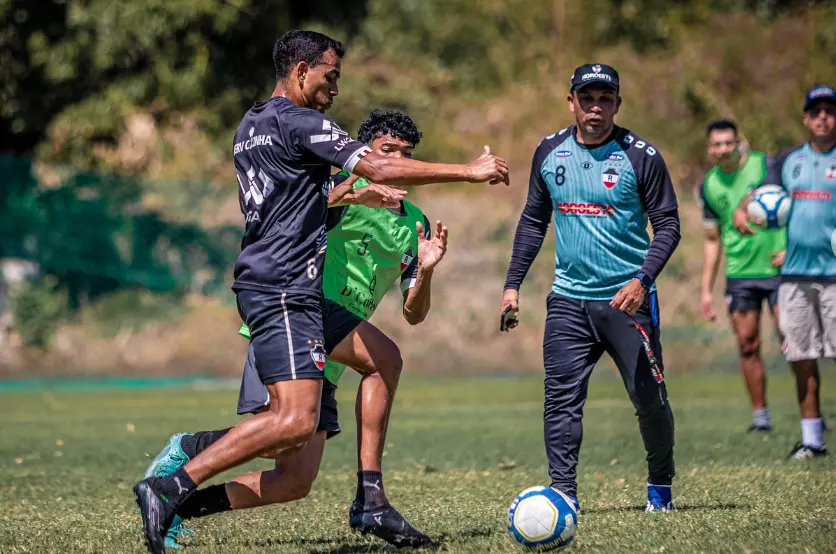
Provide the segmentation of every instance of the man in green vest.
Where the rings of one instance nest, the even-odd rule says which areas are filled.
[[[447,251],[447,228],[437,221],[435,236],[431,234],[429,221],[418,207],[403,199],[398,209],[353,205],[329,209],[323,278],[323,295],[351,312],[323,312],[324,340],[338,345],[333,353],[350,351],[343,345],[352,340],[359,323],[370,318],[386,294],[399,280],[403,299],[403,316],[412,326],[422,322],[429,312],[432,273]],[[369,366],[368,360],[354,360],[350,363],[362,376],[356,403],[359,472],[356,497],[349,511],[349,525],[354,529],[377,536],[398,547],[425,547],[431,539],[411,526],[389,502],[383,488],[381,465],[389,417],[402,366],[399,349],[389,338],[390,348],[381,354],[388,363],[374,362],[375,373],[360,369]],[[326,440],[339,433],[335,390],[346,366],[326,358],[324,347],[320,351],[325,374],[317,435],[301,449],[276,458],[275,470],[250,473],[223,484],[197,490],[181,506],[166,538],[166,548],[180,548],[176,541],[183,531],[182,519],[297,500],[306,497],[317,474]],[[376,110],[361,124],[357,138],[381,156],[409,157],[422,136],[413,121],[401,112]],[[226,430],[175,434],[146,471],[146,475],[168,475],[226,434]],[[253,347],[249,347],[238,404],[238,414],[257,413],[270,403],[270,398],[257,373]],[[367,181],[342,172],[332,176],[329,204],[339,203],[340,191],[361,189],[370,185]],[[244,323],[238,333],[249,339],[249,330]]]
[[[762,152],[742,150],[736,125],[729,120],[717,120],[707,126],[707,150],[709,158],[715,165],[708,171],[700,188],[704,227],[704,250],[701,293],[701,312],[706,320],[715,320],[712,292],[723,250],[726,256],[726,302],[739,350],[741,368],[753,408],[753,422],[748,431],[770,431],[772,427],[766,399],[766,378],[764,366],[760,356],[760,318],[763,301],[767,302],[777,323],[777,305],[780,271],[786,248],[786,233],[784,229],[771,230],[759,229],[749,235],[743,235],[735,228],[733,215],[736,208],[752,189],[758,187],[766,176],[765,156]]]

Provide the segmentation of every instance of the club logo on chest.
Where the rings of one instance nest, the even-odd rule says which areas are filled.
[[[610,167],[603,171],[601,176],[602,182],[606,188],[611,189],[618,183],[619,179],[619,173],[617,169]]]

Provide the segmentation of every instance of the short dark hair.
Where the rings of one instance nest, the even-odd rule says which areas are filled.
[[[738,132],[737,125],[733,122],[727,119],[721,119],[710,122],[706,127],[706,137],[709,137],[712,132],[717,131],[732,130],[736,136]]]
[[[273,60],[277,80],[281,80],[287,77],[292,69],[300,62],[304,61],[311,66],[315,66],[322,62],[322,58],[327,51],[333,50],[340,59],[345,55],[345,48],[342,43],[318,32],[303,30],[292,30],[287,32],[276,41],[273,50]]]
[[[413,120],[407,115],[396,110],[374,110],[361,124],[358,130],[358,141],[370,145],[373,140],[385,135],[390,135],[405,141],[414,148],[420,142],[422,135]]]

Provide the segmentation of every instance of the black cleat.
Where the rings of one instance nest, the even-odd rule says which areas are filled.
[[[406,547],[422,547],[427,546],[431,543],[431,539],[411,526],[395,508],[388,504],[378,508],[368,510],[364,510],[354,501],[349,511],[349,524],[351,528],[365,534],[371,534],[399,548]]]
[[[151,554],[165,554],[165,537],[172,518],[166,515],[167,510],[164,502],[153,489],[151,485],[153,477],[139,482],[132,489],[134,493],[136,502],[139,508],[143,527],[143,533],[146,547]]]
[[[827,455],[826,447],[817,448],[803,444],[799,441],[788,456],[788,459],[799,460],[804,460]]]
[[[752,432],[769,432],[773,430],[773,427],[770,425],[761,425],[753,423],[748,429],[747,432],[751,433]]]

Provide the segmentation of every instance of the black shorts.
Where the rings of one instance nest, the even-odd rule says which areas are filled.
[[[726,289],[726,302],[729,313],[751,311],[760,312],[765,299],[772,311],[778,305],[778,291],[781,280],[779,275],[775,277],[751,279],[747,278],[728,278]]]
[[[237,408],[237,413],[241,415],[260,412],[268,406],[270,402],[269,394],[266,387],[262,382],[257,369],[256,357],[252,343],[248,349],[246,361],[244,367]],[[320,409],[320,417],[317,431],[325,431],[329,439],[341,432],[339,425],[337,403],[335,396],[336,386],[324,378]]]
[[[266,385],[281,381],[300,379],[322,379],[327,354],[355,328],[363,321],[343,307],[327,299],[292,293],[268,293],[241,289],[237,294],[239,314],[249,327],[254,355],[258,362],[256,369],[261,382]]]

